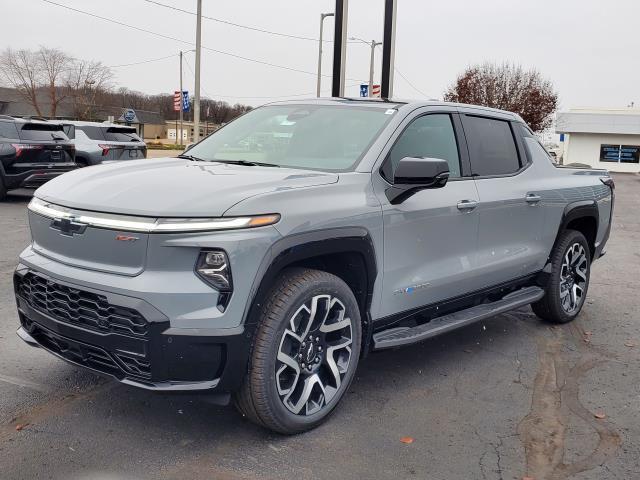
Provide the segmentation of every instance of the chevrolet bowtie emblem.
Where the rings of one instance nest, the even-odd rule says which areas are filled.
[[[59,231],[61,235],[70,236],[82,234],[84,233],[87,227],[87,224],[75,222],[73,218],[61,218],[59,219],[54,219],[51,224],[51,228]]]

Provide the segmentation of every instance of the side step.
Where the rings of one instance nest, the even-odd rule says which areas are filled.
[[[393,328],[376,333],[373,337],[374,345],[374,350],[386,349],[415,343],[470,324],[524,306],[541,299],[544,295],[544,291],[541,287],[532,286],[518,290],[507,295],[498,301],[479,305],[463,310],[432,319],[430,322],[413,327],[403,327]]]

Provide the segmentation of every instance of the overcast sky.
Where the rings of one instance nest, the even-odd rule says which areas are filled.
[[[468,64],[486,61],[508,61],[536,68],[553,81],[560,95],[562,108],[581,106],[624,107],[633,101],[640,107],[640,35],[637,27],[640,16],[640,0],[539,0],[535,1],[499,0],[398,0],[396,68],[414,87],[396,73],[395,96],[405,98],[441,98],[444,90]],[[100,60],[107,65],[121,65],[176,54],[171,58],[139,65],[114,68],[117,85],[149,93],[171,92],[178,87],[178,50],[190,50],[195,38],[195,17],[141,0],[54,0],[55,2],[185,41],[166,39],[68,10],[40,0],[0,0],[3,22],[0,31],[0,47],[36,48],[40,45],[59,48],[79,58]],[[311,73],[290,71],[204,50],[202,62],[202,86],[204,96],[256,105],[287,96],[315,93],[318,42],[277,36],[244,29],[205,19],[202,37],[203,46],[249,58]],[[333,0],[203,0],[203,14],[227,21],[296,36],[318,38],[320,12],[333,12]],[[350,0],[348,34],[368,40],[382,40],[383,0]],[[351,42],[347,55],[347,95],[358,95],[358,81],[368,79],[369,46]],[[195,12],[197,0],[157,0],[162,3]],[[332,45],[327,43],[324,50],[324,74],[331,74]],[[193,74],[185,64],[185,87],[193,92]],[[333,20],[326,19],[325,38],[333,38]],[[381,51],[378,47],[375,78],[379,79]],[[187,53],[185,59],[194,68],[194,53]],[[324,77],[323,89],[329,89],[330,78]]]

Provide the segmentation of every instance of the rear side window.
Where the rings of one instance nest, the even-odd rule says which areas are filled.
[[[0,122],[0,138],[11,139],[17,139],[19,138],[17,129],[14,122]]]
[[[518,171],[521,167],[515,141],[509,122],[501,120],[466,115],[462,118],[470,155],[473,173],[480,176],[489,176],[510,174]]]
[[[47,124],[25,123],[20,130],[20,139],[32,141],[51,141],[55,138],[68,140],[64,133],[61,125],[51,124]]]
[[[405,157],[426,157],[446,160],[449,165],[451,179],[461,177],[460,159],[454,129],[450,115],[446,114],[429,114],[415,119],[402,133],[392,148],[381,172],[387,181],[392,182],[395,170],[400,160]]]
[[[140,141],[140,139],[137,135],[135,129],[128,128],[108,127],[104,133],[107,141],[120,142]]]
[[[77,126],[76,129],[81,131],[85,133],[85,134],[89,139],[94,140],[104,141],[105,139],[103,131],[104,129],[100,127],[90,126]]]
[[[75,126],[70,124],[63,124],[63,130],[69,139],[75,139]]]

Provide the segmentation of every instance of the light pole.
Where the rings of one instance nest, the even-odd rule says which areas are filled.
[[[183,53],[181,50],[179,55],[180,65],[180,80],[179,84],[180,92],[180,100],[179,119],[180,123],[179,138],[179,145],[183,145],[183,112],[184,108],[183,87]],[[176,135],[178,135],[178,132],[176,128]]]
[[[194,143],[198,142],[200,138],[199,134],[200,118],[200,93],[201,49],[201,34],[202,12],[202,0],[197,0],[197,14],[196,37],[196,54],[195,65],[194,110]]]
[[[323,22],[326,17],[333,17],[335,13],[321,13],[320,18],[320,23],[319,46],[318,62],[317,85],[317,97],[321,97],[321,87],[322,65],[322,57],[323,35]]]
[[[373,40],[369,42],[357,37],[351,37],[348,39],[352,40],[359,41],[370,46],[371,50],[369,79],[368,96],[371,97],[373,96],[373,80],[374,74],[375,52],[375,47],[382,45],[382,42],[377,42]]]

